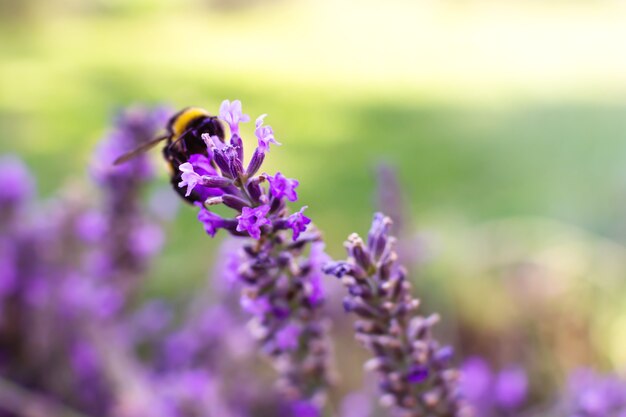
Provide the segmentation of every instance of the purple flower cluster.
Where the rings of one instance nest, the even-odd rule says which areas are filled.
[[[110,383],[107,368],[97,345],[95,334],[117,327],[124,309],[130,305],[133,288],[148,267],[150,258],[159,250],[160,229],[149,220],[141,201],[141,194],[151,176],[146,157],[141,157],[128,166],[116,168],[109,165],[117,151],[131,149],[153,136],[162,123],[161,113],[135,108],[120,114],[115,129],[101,144],[98,150],[93,172],[101,191],[102,200],[97,207],[89,208],[76,197],[39,204],[32,200],[34,183],[26,168],[15,159],[3,158],[0,162],[0,218],[0,319],[0,375],[14,384],[29,389],[16,398],[36,398],[39,392],[53,402],[87,414],[108,415],[115,412],[119,389]],[[24,411],[15,409],[28,406],[17,400],[12,411],[21,416]],[[115,345],[117,338],[107,338],[108,347]]]
[[[409,417],[438,416],[468,416],[473,413],[459,393],[459,372],[451,366],[453,351],[450,346],[441,346],[432,336],[431,328],[439,319],[437,315],[425,317],[416,314],[420,302],[411,296],[411,287],[403,267],[398,264],[394,247],[394,238],[389,235],[391,219],[377,212],[368,236],[367,244],[356,234],[351,235],[346,243],[349,257],[347,261],[331,262],[325,268],[326,272],[341,279],[348,291],[344,301],[344,310],[357,316],[359,320],[355,323],[356,339],[376,356],[366,363],[366,369],[378,371],[380,378],[380,388],[383,393],[381,402],[391,407],[398,415]]]
[[[558,413],[570,417],[626,417],[626,380],[620,378],[616,375],[603,375],[589,369],[580,369],[571,374],[559,408],[563,410]]]
[[[249,327],[281,376],[277,385],[291,402],[285,414],[319,416],[325,402],[326,389],[330,382],[329,359],[330,349],[326,334],[326,324],[321,316],[320,310],[324,297],[322,289],[321,266],[326,260],[320,235],[304,212],[306,206],[291,215],[285,201],[297,202],[298,181],[288,178],[281,173],[257,175],[271,144],[279,145],[270,126],[264,125],[265,114],[257,118],[255,132],[257,144],[248,164],[244,165],[244,145],[239,133],[239,123],[248,121],[249,117],[242,113],[240,101],[225,101],[220,108],[219,118],[229,125],[231,133],[230,141],[224,142],[216,136],[199,133],[206,144],[206,154],[193,154],[187,162],[181,164],[182,180],[178,187],[186,187],[187,195],[193,191],[208,196],[200,208],[198,217],[208,235],[213,236],[222,228],[234,236],[252,238],[243,244],[238,262],[234,263],[232,273],[243,286],[241,306],[254,317]],[[223,205],[235,211],[233,217],[223,217],[210,210],[215,205]]]
[[[479,416],[489,416],[508,415],[519,410],[527,398],[528,390],[528,379],[525,370],[521,367],[513,365],[508,366],[498,372],[493,372],[486,361],[479,357],[472,357],[465,360],[461,367],[462,376],[461,381],[461,390],[463,394],[474,407]]]

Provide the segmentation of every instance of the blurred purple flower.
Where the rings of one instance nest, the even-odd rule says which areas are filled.
[[[493,376],[489,366],[485,360],[479,357],[470,357],[461,365],[461,378],[460,382],[461,390],[466,397],[473,403],[482,401],[485,396],[489,394],[489,391],[492,384]]]
[[[324,274],[322,270],[323,267],[331,258],[326,254],[324,242],[319,241],[311,243],[311,249],[309,255],[309,265],[310,269],[309,276],[309,280],[305,284],[305,290],[310,303],[315,306],[320,304],[324,301],[325,295],[324,283],[323,282]]]
[[[247,312],[253,315],[257,316],[261,316],[272,311],[272,307],[270,302],[267,297],[259,297],[254,299],[247,297],[241,297],[240,303],[243,309]]]
[[[143,305],[129,318],[128,323],[132,338],[142,340],[153,337],[166,329],[173,319],[173,312],[169,305],[161,300],[150,300]]]
[[[564,393],[561,406],[567,411],[568,416],[585,417],[622,417],[626,412],[626,380],[620,378],[612,374],[603,375],[589,369],[581,369],[574,372],[570,375],[567,388]]]
[[[35,186],[34,180],[27,168],[21,160],[14,156],[6,156],[0,156],[0,207],[9,204],[18,204],[29,198],[34,194]]]
[[[370,417],[374,410],[372,402],[371,394],[366,392],[359,391],[357,392],[353,392],[345,396],[341,404],[339,416],[342,417]]]
[[[282,350],[295,350],[298,346],[301,330],[299,326],[292,324],[288,324],[278,331],[276,335],[276,342],[278,347]]]
[[[523,404],[527,397],[528,383],[526,372],[523,368],[517,367],[511,367],[501,370],[497,375],[495,383],[495,395],[497,404],[504,409],[513,410],[519,407]]]
[[[308,401],[297,401],[289,404],[289,411],[287,414],[288,417],[321,417],[321,411],[319,407],[312,403]]]
[[[528,381],[526,371],[518,366],[510,365],[498,372],[494,372],[483,358],[475,356],[467,359],[461,367],[461,379],[460,390],[477,410],[478,415],[490,416],[498,415],[502,412],[509,413],[519,410],[527,400],[528,392]]]
[[[154,224],[146,223],[137,226],[132,232],[129,237],[129,243],[133,254],[139,258],[148,258],[153,256],[159,252],[163,248],[165,238],[162,229]]]
[[[90,243],[95,243],[101,240],[107,232],[107,221],[103,213],[94,210],[82,214],[78,219],[76,223],[76,232],[78,237],[85,242]]]

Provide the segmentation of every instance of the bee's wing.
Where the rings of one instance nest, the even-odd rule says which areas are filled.
[[[126,153],[120,156],[114,160],[113,165],[118,165],[123,163],[137,156],[142,153],[147,151],[151,149],[159,143],[169,137],[169,135],[161,136],[153,139]]]

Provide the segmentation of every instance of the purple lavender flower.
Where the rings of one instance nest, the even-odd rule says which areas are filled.
[[[107,232],[107,222],[105,217],[101,212],[93,210],[83,214],[77,219],[76,226],[76,233],[79,238],[87,243],[94,244],[104,238]]]
[[[148,259],[154,256],[161,251],[164,243],[164,235],[162,229],[154,223],[142,222],[129,234],[130,253],[140,259]]]
[[[33,195],[35,186],[31,174],[21,160],[13,156],[0,156],[0,207],[10,204],[19,204]]]
[[[382,402],[392,407],[402,415],[414,417],[431,416],[469,416],[473,412],[459,395],[458,382],[458,372],[451,366],[449,348],[440,346],[431,333],[431,328],[439,320],[437,315],[422,317],[415,312],[420,302],[410,294],[411,287],[403,267],[397,264],[397,256],[393,248],[394,240],[389,234],[392,220],[377,212],[374,218],[366,245],[357,234],[351,235],[346,243],[349,257],[347,261],[334,262],[326,266],[325,270],[341,279],[348,291],[345,301],[346,310],[356,315],[359,319],[355,324],[357,340],[376,355],[367,363],[365,368],[378,371],[380,378],[380,387],[383,392]]]
[[[318,406],[310,402],[306,401],[296,401],[288,405],[285,415],[291,417],[321,417],[321,413]]]
[[[567,387],[563,395],[560,406],[568,416],[575,417],[621,417],[626,415],[626,380],[622,379],[615,375],[603,375],[589,369],[581,369],[574,372],[570,375]]]
[[[278,348],[282,350],[295,350],[298,346],[298,342],[301,330],[299,326],[292,324],[288,324],[278,331],[276,335],[276,343]]]
[[[266,217],[270,209],[269,205],[262,205],[254,208],[246,207],[242,207],[241,215],[237,216],[238,223],[237,227],[237,231],[244,232],[248,232],[251,237],[255,239],[260,239],[261,231],[262,226],[270,225],[272,223]]]
[[[198,219],[203,225],[206,232],[209,236],[214,237],[217,232],[220,228],[224,227],[225,221],[222,217],[212,212],[201,206],[201,204],[197,203],[201,208],[198,214]]]
[[[141,195],[148,182],[152,177],[152,170],[147,155],[140,155],[121,165],[116,166],[111,163],[117,156],[146,142],[154,137],[164,121],[164,112],[160,109],[152,110],[140,107],[133,107],[122,112],[117,116],[115,128],[97,147],[92,165],[92,171],[103,195],[99,222],[91,222],[92,233],[97,234],[98,228],[107,230],[102,240],[95,245],[91,259],[98,259],[98,264],[107,267],[91,268],[109,285],[122,292],[120,296],[126,300],[134,293],[140,277],[147,267],[147,262],[161,248],[163,240],[160,228],[153,223],[141,205]]]
[[[153,339],[158,335],[165,331],[172,322],[173,318],[173,313],[172,309],[164,300],[153,299],[148,301],[131,314],[126,323],[130,333],[128,337],[136,344],[141,341]]]
[[[278,146],[282,145],[274,139],[274,134],[273,130],[269,125],[267,126],[263,125],[266,114],[263,114],[256,119],[255,126],[255,134],[258,140],[258,148],[261,153],[269,152],[269,144],[272,143]]]
[[[289,216],[286,221],[287,225],[293,230],[293,240],[295,241],[299,238],[300,234],[306,230],[308,226],[311,222],[311,219],[307,217],[303,214],[304,210],[309,206],[303,206],[299,211]]]
[[[91,169],[92,174],[96,182],[103,185],[107,183],[118,182],[120,187],[129,182],[130,176],[138,181],[144,181],[152,178],[152,168],[146,155],[141,155],[122,165],[113,165],[114,160],[121,155],[154,138],[156,132],[165,122],[166,112],[161,107],[153,110],[138,106],[126,109],[118,114],[115,121],[115,129],[108,135],[107,139],[101,142],[97,147]]]
[[[477,357],[470,357],[463,364],[461,368],[462,375],[460,389],[463,394],[474,407],[478,415],[487,416],[496,416],[503,413],[508,414],[519,410],[526,400],[528,392],[528,382],[526,373],[524,369],[515,365],[510,365],[498,372],[494,372],[483,358]]]
[[[320,241],[311,243],[311,249],[309,255],[310,279],[306,284],[304,289],[309,302],[315,306],[324,302],[324,298],[323,273],[322,268],[331,258],[325,253],[325,244]]]
[[[180,187],[187,187],[187,190],[185,194],[186,197],[190,195],[193,190],[196,186],[201,180],[201,176],[196,173],[192,164],[188,162],[181,164],[179,168],[181,172],[181,180],[178,185]]]
[[[270,193],[274,198],[279,199],[286,197],[290,201],[295,202],[298,198],[295,189],[299,184],[298,180],[286,178],[281,172],[277,172],[275,176],[265,174],[265,176],[269,182],[270,186]]]
[[[500,371],[495,382],[495,398],[497,403],[502,409],[509,410],[514,410],[520,407],[526,399],[528,388],[528,382],[526,373],[523,368],[514,366],[512,366]]]
[[[461,366],[462,375],[461,382],[461,388],[465,396],[474,404],[485,401],[485,397],[489,397],[491,393],[490,392],[493,382],[493,376],[490,368],[486,361],[479,357],[470,357]]]
[[[219,111],[219,117],[226,122],[229,126],[233,135],[238,134],[239,128],[239,123],[246,122],[250,120],[249,115],[243,114],[241,102],[239,100],[235,100],[231,103],[228,99],[222,102]]]
[[[241,240],[229,237],[222,242],[215,261],[214,271],[212,275],[212,292],[217,293],[221,299],[227,299],[237,292],[239,279],[237,272],[239,267],[239,261],[241,257],[241,252],[243,249]]]
[[[208,234],[214,236],[219,229],[227,230],[233,236],[253,238],[243,244],[235,273],[238,281],[244,285],[241,302],[244,309],[254,316],[250,328],[264,350],[272,359],[281,376],[278,385],[291,400],[312,405],[319,413],[325,402],[325,390],[330,381],[328,344],[325,324],[320,312],[324,297],[320,278],[321,236],[301,210],[291,215],[286,206],[286,200],[297,201],[296,180],[286,178],[280,173],[273,175],[255,175],[261,167],[270,143],[277,144],[271,127],[263,125],[264,115],[256,120],[256,133],[259,144],[246,169],[243,162],[243,142],[239,136],[238,123],[249,119],[241,111],[241,103],[224,101],[220,109],[220,117],[230,125],[231,139],[226,144],[209,136],[208,132],[197,132],[206,143],[210,174],[201,173],[191,161],[182,161],[181,170],[185,176],[179,186],[191,188],[194,192],[213,187],[221,189],[222,194],[205,199],[199,218]],[[215,205],[223,205],[235,211],[232,217],[219,216],[210,210]],[[309,244],[316,248],[309,259],[304,255]],[[268,189],[262,185],[267,179],[269,183]]]
[[[354,392],[347,395],[343,400],[341,405],[340,414],[341,417],[370,417],[373,415],[374,407],[371,400],[371,395],[366,392]]]

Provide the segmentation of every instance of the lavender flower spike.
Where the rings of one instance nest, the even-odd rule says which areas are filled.
[[[269,357],[280,375],[278,385],[288,401],[284,416],[321,415],[326,400],[326,389],[331,379],[329,367],[330,349],[326,333],[327,323],[321,316],[323,294],[320,277],[323,256],[319,253],[322,246],[321,236],[301,210],[291,215],[285,201],[296,201],[298,181],[286,177],[279,173],[256,175],[263,163],[270,143],[276,143],[271,127],[262,125],[264,116],[257,119],[256,132],[258,144],[246,169],[243,160],[243,142],[238,135],[238,123],[249,119],[241,113],[241,103],[225,101],[220,109],[220,117],[230,125],[233,136],[228,145],[212,138],[205,132],[197,132],[207,145],[205,169],[211,175],[202,175],[195,167],[192,160],[198,155],[190,155],[190,161],[181,161],[180,169],[183,175],[179,187],[187,187],[203,195],[214,195],[205,200],[198,217],[208,235],[213,236],[222,229],[237,237],[247,238],[240,251],[237,270],[232,272],[243,286],[241,306],[253,316],[250,327],[262,350]],[[234,211],[232,215],[223,217],[212,212],[213,206],[221,204]],[[212,193],[216,187],[220,187],[220,194]],[[267,180],[269,187],[262,186]]]
[[[365,364],[366,369],[378,371],[380,378],[380,388],[384,392],[380,402],[391,407],[401,417],[419,417],[432,416],[449,417],[472,416],[472,411],[459,394],[458,386],[459,372],[451,367],[452,349],[448,347],[441,347],[431,334],[431,327],[439,320],[437,315],[424,317],[417,314],[418,300],[412,297],[410,281],[406,280],[404,267],[398,265],[396,253],[393,248],[395,239],[388,234],[392,223],[390,218],[378,212],[374,217],[366,245],[356,233],[349,237],[346,245],[349,256],[348,260],[327,264],[325,271],[340,278],[349,291],[343,302],[346,311],[353,313],[359,318],[355,325],[357,339],[376,356]]]

